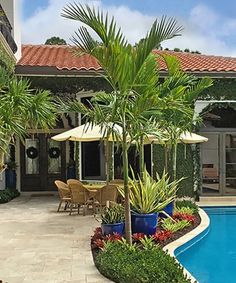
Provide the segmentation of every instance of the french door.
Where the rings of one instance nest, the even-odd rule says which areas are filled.
[[[236,195],[236,132],[225,132],[223,133],[203,133],[201,134],[208,138],[208,142],[202,144],[201,147],[202,173],[202,195]]]
[[[61,180],[65,180],[66,176],[66,164],[65,147],[65,143],[61,142],[53,141],[49,135],[42,134],[38,134],[33,137],[29,137],[25,139],[25,143],[21,145],[20,153],[21,163],[21,191],[50,191],[55,189],[54,181],[58,179]]]

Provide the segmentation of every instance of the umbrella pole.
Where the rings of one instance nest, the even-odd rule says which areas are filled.
[[[79,159],[79,142],[75,142],[75,156],[76,172],[76,179],[80,179],[80,174],[79,170],[80,166],[79,162],[80,164]]]

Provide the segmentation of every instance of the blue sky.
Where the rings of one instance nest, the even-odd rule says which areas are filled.
[[[131,43],[138,41],[138,39],[144,36],[154,19],[164,15],[175,17],[179,23],[183,25],[184,29],[181,37],[167,42],[163,43],[164,47],[175,48],[173,47],[187,48],[194,50],[198,50],[203,53],[210,54],[230,56],[236,56],[236,0],[230,0],[165,0],[82,0],[79,2],[92,4],[104,10],[108,11],[110,15],[114,15],[118,23]],[[61,18],[60,13],[63,6],[70,1],[67,0],[23,0],[22,12],[22,41],[25,43],[32,43],[36,44],[43,43],[48,37],[56,35],[64,38],[70,43],[69,39],[80,23],[78,23]]]

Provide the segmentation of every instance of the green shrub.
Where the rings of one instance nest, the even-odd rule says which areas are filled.
[[[110,207],[106,207],[102,209],[101,215],[101,219],[103,224],[111,224],[124,222],[125,219],[124,208],[121,204],[112,203]]]
[[[176,208],[179,209],[183,208],[183,207],[187,208],[186,207],[191,209],[192,210],[194,214],[198,213],[199,208],[196,203],[190,200],[177,200],[175,203]]]
[[[131,248],[123,243],[119,242],[113,242],[105,246],[103,251],[99,253],[95,259],[96,266],[103,275],[117,283],[156,283],[188,283],[192,282],[183,274],[183,268],[169,255],[157,246],[150,249],[141,249],[135,246]]]
[[[176,207],[174,211],[176,213],[180,213],[184,214],[193,215],[195,213],[195,209],[188,207]]]
[[[171,232],[174,233],[180,230],[182,230],[187,227],[191,225],[191,222],[190,222],[186,220],[174,221],[170,218],[165,218],[167,219],[163,219],[161,225],[163,229]]]
[[[18,197],[21,194],[15,189],[6,188],[5,190],[0,190],[0,203],[6,203],[10,201],[14,198]]]

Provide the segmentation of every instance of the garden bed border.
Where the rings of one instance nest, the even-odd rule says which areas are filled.
[[[208,216],[205,211],[200,208],[199,209],[199,215],[201,219],[201,222],[197,227],[175,241],[172,242],[166,245],[163,249],[164,250],[168,252],[168,254],[172,256],[172,257],[176,257],[176,253],[177,249],[182,247],[183,245],[187,245],[187,247],[191,246],[192,245],[202,238],[207,234],[209,225],[210,225],[210,220]],[[190,272],[183,266],[184,270],[184,272],[191,280],[191,282],[198,282]]]

